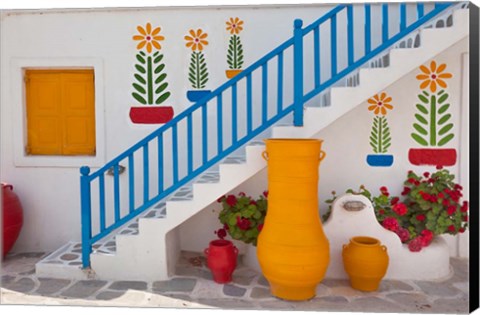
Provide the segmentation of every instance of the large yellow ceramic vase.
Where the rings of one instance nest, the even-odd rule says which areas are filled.
[[[318,210],[318,194],[319,164],[326,154],[321,149],[322,140],[310,139],[266,139],[266,150],[263,154],[268,166],[268,209],[263,229],[259,236],[257,244],[257,254],[263,275],[269,282],[272,295],[287,300],[306,300],[314,297],[318,283],[323,279],[329,263],[329,244],[323,230]]]

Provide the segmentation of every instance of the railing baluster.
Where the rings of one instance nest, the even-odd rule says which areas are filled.
[[[172,160],[173,180],[173,185],[174,185],[178,182],[179,178],[178,157],[178,124],[174,124],[172,127]]]
[[[268,119],[268,66],[266,62],[262,67],[262,123],[266,123]]]
[[[92,245],[91,241],[92,237],[91,216],[91,182],[89,177],[90,167],[84,166],[80,168],[81,177],[80,181],[81,193],[81,214],[82,248],[82,263],[84,268],[90,267],[90,254],[92,251]]]
[[[115,222],[116,222],[120,220],[120,190],[119,171],[119,164],[115,164],[114,167],[114,202]]]
[[[237,100],[237,83],[236,83],[232,85],[232,145],[237,142],[238,136],[238,129]]]
[[[163,133],[160,133],[157,137],[157,141],[158,161],[157,160],[158,168],[158,193],[161,194],[164,190],[164,177],[163,162],[164,158],[163,151]]]
[[[105,181],[104,174],[99,175],[99,205],[100,225],[100,232],[104,231],[106,227],[105,218]]]
[[[206,164],[208,160],[208,131],[207,133],[208,121],[206,104],[202,104],[202,110],[201,108],[202,114],[202,158],[203,164]]]
[[[217,97],[217,150],[217,154],[220,154],[223,150],[223,105],[222,94],[220,93]]]
[[[278,71],[277,92],[277,114],[281,112],[283,107],[283,52],[284,51],[280,52],[277,58],[278,66],[277,71]]]
[[[354,28],[353,11],[353,7],[350,3],[350,5],[347,5],[347,33],[348,61],[348,65],[350,66],[354,61]]]
[[[331,71],[331,77],[335,76],[337,73],[337,22],[336,15],[333,15],[331,19]]]
[[[128,162],[129,182],[129,212],[133,212],[135,209],[135,187],[134,168],[134,164],[133,153],[128,156]]]
[[[424,4],[422,3],[418,3],[417,6],[417,14],[418,18],[420,18],[424,16]]]
[[[389,37],[389,27],[388,22],[389,24],[388,8],[388,4],[382,4],[382,43],[387,41]]]
[[[247,131],[248,133],[252,132],[253,128],[253,115],[252,110],[253,112],[252,105],[252,80],[251,73],[249,73],[246,77],[247,82],[246,86],[247,98]]]
[[[320,85],[321,74],[321,70],[320,49],[320,26],[319,26],[315,28],[314,29],[313,39],[314,43],[314,86],[317,87]]]
[[[369,4],[365,4],[365,55],[369,54],[371,51],[371,5]]]
[[[187,164],[188,174],[191,174],[193,171],[193,129],[192,114],[187,115]]]
[[[405,3],[401,3],[400,6],[400,31],[403,31],[406,27],[407,18],[406,11],[406,5]]]
[[[149,152],[148,143],[143,144],[143,179],[144,184],[143,195],[144,203],[148,202],[149,198],[149,156],[148,158]]]
[[[303,126],[303,71],[303,32],[302,28],[303,22],[301,19],[296,19],[294,22],[294,41],[293,54],[294,70],[293,68],[294,76],[294,126]]]

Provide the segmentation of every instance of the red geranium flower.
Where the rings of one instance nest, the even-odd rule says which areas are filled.
[[[403,191],[402,191],[401,195],[406,195],[412,190],[410,188],[405,186]]]
[[[225,196],[222,196],[218,198],[217,201],[219,203],[220,203],[224,200],[222,199],[225,198]]]
[[[392,202],[390,202],[392,206],[397,204],[399,200],[399,198],[398,197],[394,197],[391,201]]]
[[[408,241],[410,237],[410,234],[408,230],[404,228],[400,227],[396,232],[396,233],[399,237],[401,239],[402,243],[404,243]]]
[[[246,218],[241,218],[237,216],[237,226],[242,230],[248,230],[250,227],[251,221]]]
[[[424,172],[423,175],[424,177],[428,178],[430,175],[430,173],[428,172]]]
[[[416,218],[417,220],[422,222],[423,221],[427,218],[426,217],[424,214],[420,214],[416,216]]]
[[[215,230],[215,234],[221,239],[224,239],[225,238],[227,234],[225,229],[222,228],[216,231]]]
[[[460,211],[464,213],[468,211],[468,201],[463,201],[463,203],[460,209]]]
[[[233,195],[228,195],[226,201],[226,203],[230,206],[235,206],[237,202],[237,198]]]
[[[450,225],[448,228],[448,231],[453,232],[457,231],[456,230],[455,226],[454,225]]]
[[[264,224],[262,223],[257,226],[257,230],[260,232],[263,228]]]
[[[467,222],[469,217],[467,216],[469,215],[466,215],[462,217],[462,220],[465,222]]]
[[[399,224],[396,218],[392,217],[388,217],[383,221],[382,226],[386,229],[395,232],[398,230],[399,226]]]
[[[422,248],[422,242],[420,238],[418,237],[409,242],[408,247],[410,251],[415,252],[419,252]]]
[[[420,235],[420,239],[423,247],[428,246],[431,242],[433,238],[434,234],[433,232],[427,229],[426,229],[422,231]]]
[[[449,207],[448,205],[447,211],[448,215],[453,215],[456,211],[456,207],[452,205],[450,205]]]
[[[241,192],[240,191],[239,196],[244,197],[247,195],[243,192]]]
[[[403,216],[409,211],[404,203],[398,203],[394,205],[392,209],[394,212],[401,216]]]
[[[267,198],[268,198],[268,192],[269,194],[268,190],[267,190],[263,192],[264,197]]]

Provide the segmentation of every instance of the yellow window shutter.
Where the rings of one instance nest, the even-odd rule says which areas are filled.
[[[94,82],[94,70],[27,70],[25,74],[25,80],[27,95],[27,117],[28,141],[26,149],[27,154],[38,155],[95,155],[96,150],[95,127]]]

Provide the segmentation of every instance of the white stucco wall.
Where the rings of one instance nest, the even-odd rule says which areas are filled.
[[[330,9],[330,5],[293,6],[170,8],[84,10],[23,12],[7,11],[1,12],[1,50],[0,54],[1,82],[1,150],[0,181],[11,183],[22,201],[25,213],[24,227],[14,251],[51,251],[71,240],[80,240],[80,223],[79,166],[86,165],[98,168],[159,126],[134,125],[129,121],[128,110],[136,103],[131,95],[136,51],[136,44],[132,39],[137,26],[150,22],[155,26],[161,26],[165,41],[161,42],[171,96],[167,103],[172,106],[177,114],[192,104],[184,96],[188,89],[187,73],[190,51],[185,46],[184,35],[191,29],[201,28],[208,33],[209,46],[204,49],[210,75],[207,88],[214,89],[225,81],[227,34],[224,26],[227,18],[239,16],[245,23],[241,34],[245,55],[245,67],[291,36],[294,18],[302,18],[305,26]],[[23,147],[25,143],[25,111],[22,68],[46,68],[89,67],[95,70],[95,98],[97,129],[97,156],[93,158],[66,158],[25,156]],[[372,116],[364,106],[360,106],[317,136],[323,139],[327,157],[320,169],[320,200],[325,200],[332,189],[339,192],[362,183],[373,190],[383,185],[391,187],[393,193],[399,189],[399,182],[394,180],[396,176],[403,179],[406,170],[412,168],[406,159],[406,151],[414,145],[406,129],[411,127],[413,114],[411,108],[416,94],[404,94],[418,86],[412,74],[386,92],[392,95],[395,108],[388,116],[391,120],[392,142],[391,152],[395,157],[394,167],[386,169],[367,167],[365,157],[370,151],[368,140]],[[179,227],[180,243],[183,249],[201,251],[214,235],[213,231],[219,227],[215,211],[216,204],[206,209]],[[448,63],[448,69],[455,74],[451,88],[460,89],[460,48],[450,51],[438,60]],[[261,194],[266,184],[265,171],[237,189],[254,195]],[[458,149],[460,116],[459,112],[454,112],[456,138],[452,142]],[[125,175],[121,180],[123,196],[126,192]],[[456,97],[458,105],[459,94],[452,91],[451,98]],[[201,231],[191,228],[201,226]],[[457,166],[451,169],[458,172]]]

